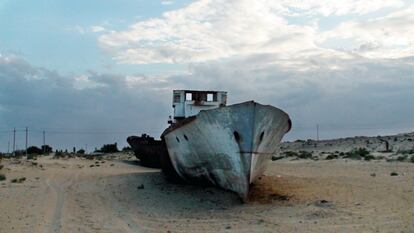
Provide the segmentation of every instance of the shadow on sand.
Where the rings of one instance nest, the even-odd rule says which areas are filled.
[[[234,193],[214,187],[208,187],[195,185],[175,184],[168,182],[160,171],[147,171],[149,172],[129,174],[114,176],[108,178],[108,183],[112,184],[109,191],[113,193],[117,199],[122,199],[127,202],[136,204],[144,209],[149,209],[155,213],[159,211],[172,213],[177,211],[190,210],[196,211],[217,210],[221,210],[240,205],[242,203],[239,197]]]

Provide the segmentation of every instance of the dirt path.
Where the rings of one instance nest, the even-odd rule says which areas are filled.
[[[45,179],[46,184],[49,188],[53,190],[55,196],[57,197],[50,223],[49,233],[60,233],[62,226],[62,214],[64,210],[64,206],[68,193],[68,188],[74,184],[77,180],[80,172],[75,170],[75,174],[69,176],[57,177],[56,173],[53,177]],[[72,164],[68,169],[73,169]]]

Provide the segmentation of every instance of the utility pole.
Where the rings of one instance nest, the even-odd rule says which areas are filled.
[[[316,125],[316,130],[317,132],[316,131],[317,135],[317,141],[319,141],[319,124]]]
[[[15,141],[16,137],[15,138],[16,134],[16,130],[14,127],[13,134],[13,153],[12,151],[13,155],[15,155],[15,151],[16,147]]]
[[[45,137],[45,130],[43,130],[43,153],[46,153],[45,149],[46,150],[45,144],[46,146]]]
[[[11,153],[10,152],[10,141],[8,141],[8,147],[7,154]]]
[[[28,127],[26,127],[25,130],[25,147],[26,157],[27,155],[28,141]]]

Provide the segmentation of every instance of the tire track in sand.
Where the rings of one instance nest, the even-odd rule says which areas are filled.
[[[60,181],[56,179],[52,180],[52,181],[48,178],[46,181],[47,186],[51,188],[56,194],[57,198],[56,202],[54,206],[54,210],[52,218],[51,218],[49,230],[46,232],[51,233],[58,233],[61,231],[62,225],[62,215],[63,209],[67,194],[64,190],[72,185],[73,185],[74,181],[79,175],[79,173],[76,173],[76,175],[71,177],[67,180]]]

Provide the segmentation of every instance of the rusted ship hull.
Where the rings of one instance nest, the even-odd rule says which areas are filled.
[[[144,134],[141,136],[131,136],[127,138],[127,141],[130,145],[135,155],[140,161],[143,166],[155,168],[161,168],[161,156],[167,153],[165,146],[163,141],[159,140],[155,140],[154,138]]]
[[[280,109],[267,105],[262,105],[251,101],[211,110],[202,111],[196,116],[173,125],[166,129],[162,136],[164,138],[170,159],[175,170],[182,179],[188,182],[206,182],[237,193],[243,199],[247,198],[250,184],[256,180],[264,171],[273,154],[277,153],[282,136],[290,130],[291,124],[289,116]]]

